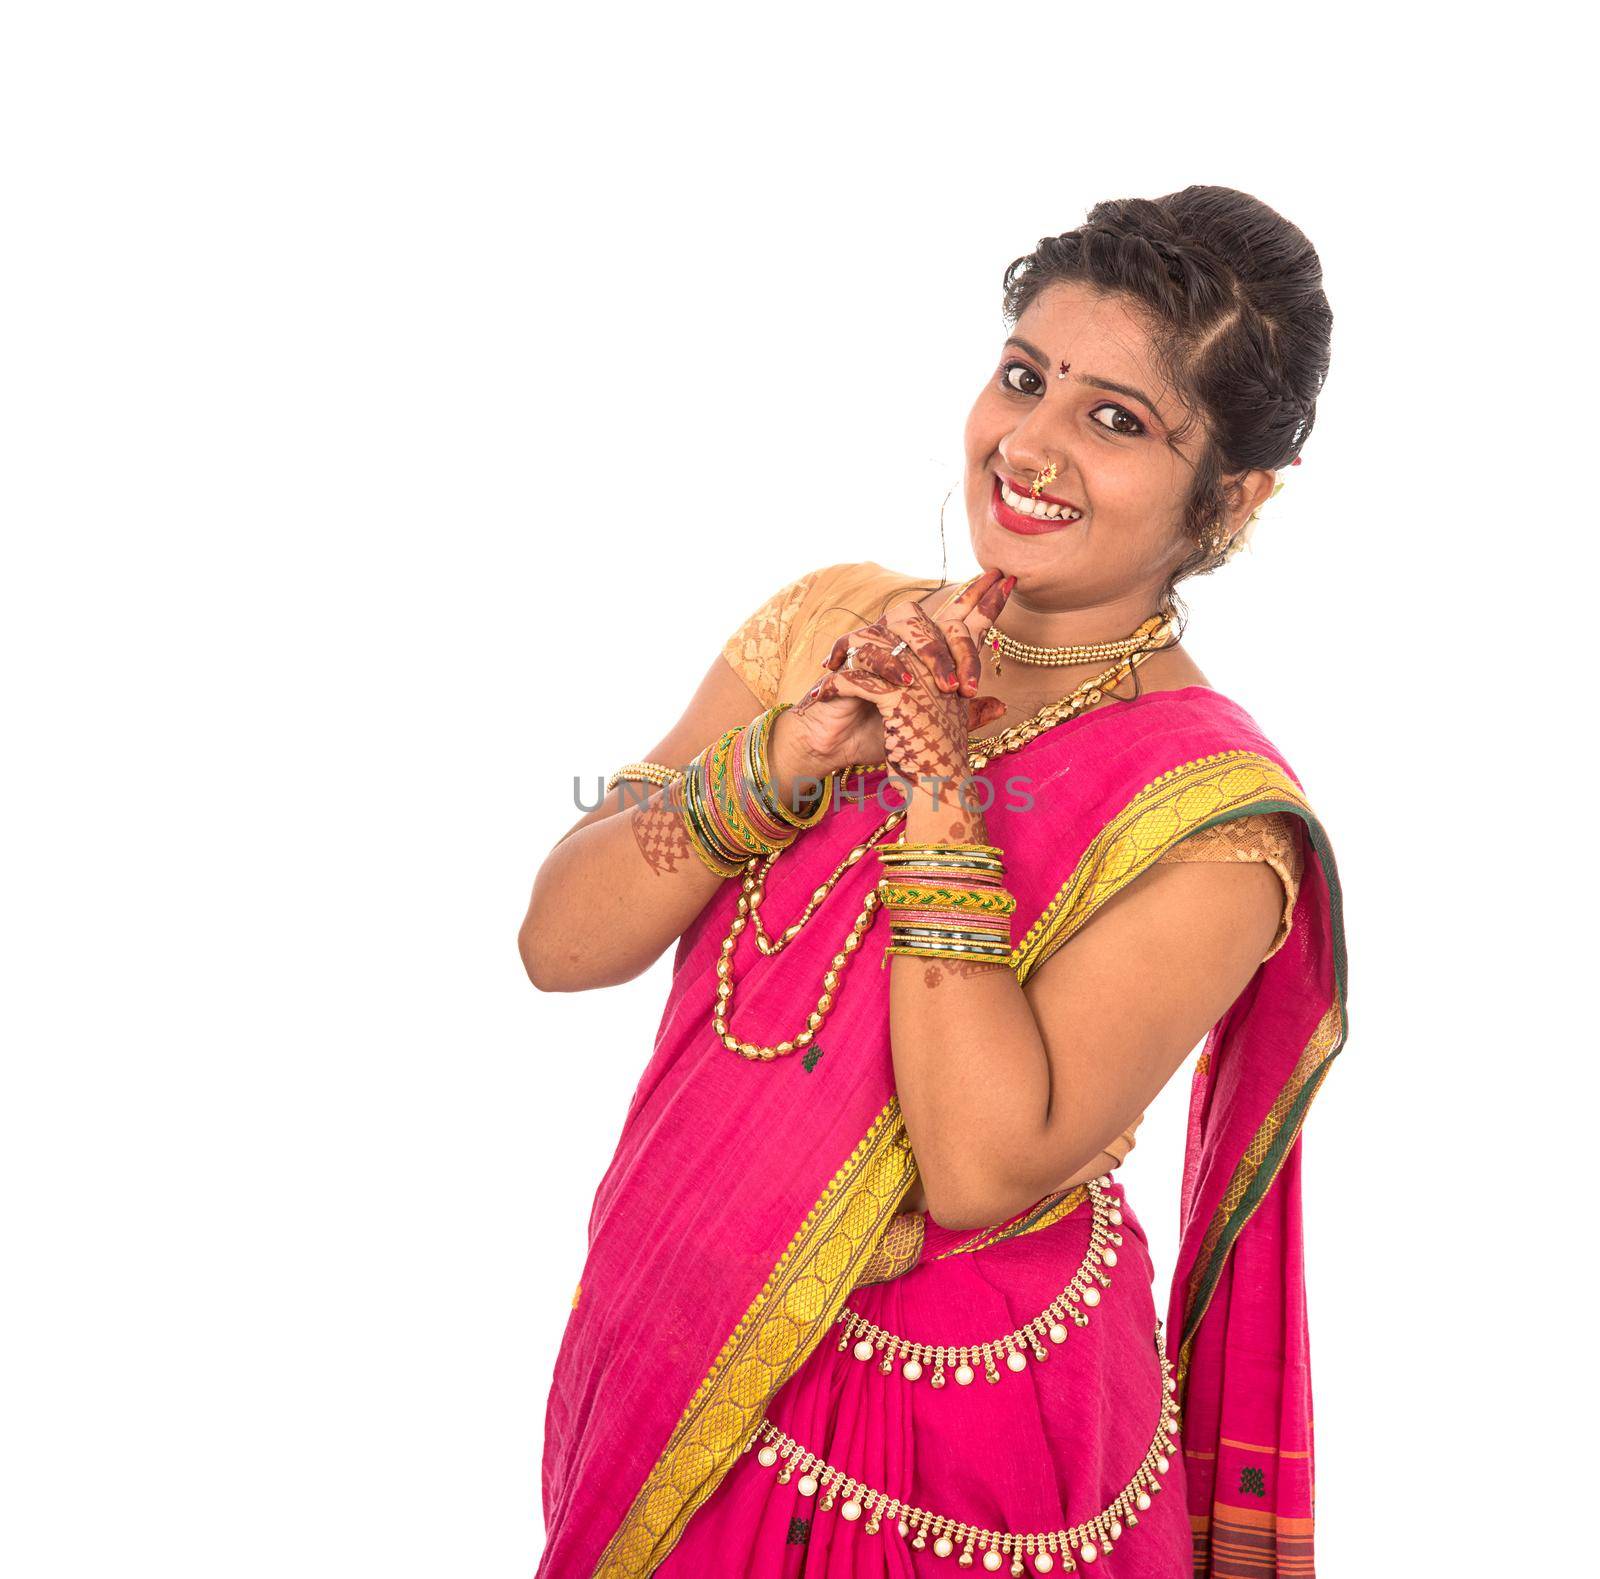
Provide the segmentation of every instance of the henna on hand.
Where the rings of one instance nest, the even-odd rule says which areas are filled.
[[[935,989],[948,977],[956,979],[969,979],[974,976],[999,970],[1008,970],[1010,966],[1000,961],[984,961],[949,959],[936,964],[930,964],[923,974],[923,982],[930,990]]]
[[[921,602],[908,599],[880,619],[837,638],[828,655],[822,680],[792,710],[798,715],[823,702],[852,697],[873,702],[882,717],[887,765],[902,777],[918,784],[933,779],[939,804],[958,796],[966,781],[969,734],[995,721],[1007,711],[998,698],[975,695],[982,671],[974,627],[987,628],[1008,598],[1016,580],[992,569],[973,579],[946,603],[936,621]],[[912,653],[916,661],[902,660],[896,647]]]

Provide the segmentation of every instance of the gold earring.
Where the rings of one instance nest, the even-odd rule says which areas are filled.
[[[1224,554],[1228,545],[1228,538],[1223,530],[1221,520],[1212,522],[1212,529],[1208,542],[1210,557],[1219,557]]]

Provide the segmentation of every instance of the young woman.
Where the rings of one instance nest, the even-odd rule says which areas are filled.
[[[546,1421],[544,1579],[910,1575],[962,1566],[1017,1576],[1098,1567],[1121,1577],[1311,1572],[1312,1434],[1299,1194],[1299,1128],[1344,1035],[1345,973],[1337,876],[1328,841],[1284,757],[1180,646],[1176,584],[1227,559],[1309,434],[1329,358],[1331,319],[1314,250],[1300,231],[1250,196],[1198,186],[1157,201],[1110,202],[1006,271],[1007,341],[966,425],[966,504],[979,575],[960,588],[934,587],[862,562],[811,571],[781,590],[728,641],[677,724],[544,861],[519,939],[529,978],[547,991],[592,988],[633,978],[676,940],[674,979],[656,1043],[592,1210],[590,1248],[556,1366]],[[1114,1174],[1143,1111],[1202,1038],[1191,1094],[1178,1267],[1161,1324],[1145,1234]]]

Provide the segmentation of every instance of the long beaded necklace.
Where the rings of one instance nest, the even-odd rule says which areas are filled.
[[[873,834],[852,849],[827,880],[815,890],[800,917],[774,940],[761,925],[759,915],[765,882],[778,856],[754,857],[745,866],[741,893],[717,962],[712,1027],[728,1049],[748,1059],[766,1061],[791,1054],[813,1043],[832,1006],[842,977],[872,925],[879,902],[877,887],[868,890],[856,919],[823,974],[821,993],[802,1030],[774,1044],[757,1044],[739,1038],[730,1028],[735,988],[732,959],[740,934],[754,922],[760,951],[770,956],[779,952],[798,935],[841,878],[905,818],[904,808],[892,812]],[[1032,718],[968,745],[968,770],[978,772],[1000,756],[1023,748],[1048,730],[1079,715],[1128,678],[1155,651],[1172,641],[1170,615],[1158,614],[1145,621],[1134,634],[1144,645],[1065,696],[1045,705]]]

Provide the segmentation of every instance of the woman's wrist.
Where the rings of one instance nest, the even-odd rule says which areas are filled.
[[[773,795],[791,810],[797,810],[815,799],[821,787],[840,764],[826,763],[807,748],[800,722],[793,717],[792,709],[787,709],[775,719],[767,745],[768,780]]]
[[[905,825],[905,838],[911,842],[940,842],[989,843],[981,796],[975,788],[970,768],[951,765],[948,769],[932,768],[911,788]]]

